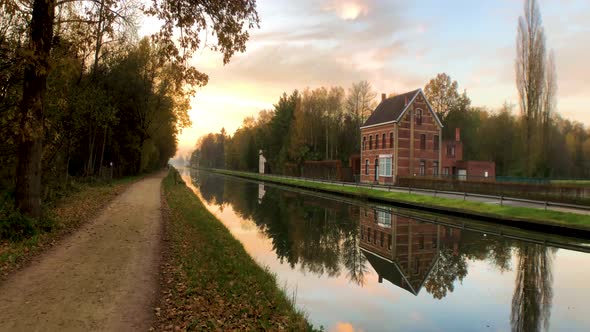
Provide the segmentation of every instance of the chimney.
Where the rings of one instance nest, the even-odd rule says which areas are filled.
[[[382,100],[383,102],[386,98],[386,93],[382,93]]]
[[[409,97],[405,96],[405,102],[404,106],[407,106],[408,102],[408,98]]]
[[[456,142],[460,142],[461,141],[460,136],[460,128],[455,128],[455,136]]]

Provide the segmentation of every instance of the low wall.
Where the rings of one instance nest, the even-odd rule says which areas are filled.
[[[549,200],[559,202],[575,204],[590,204],[590,187],[542,184],[533,184],[502,182],[480,181],[465,181],[445,179],[410,177],[399,177],[396,182],[399,186],[423,189],[429,189],[445,191],[452,191],[483,194],[490,195],[526,198],[538,200]]]

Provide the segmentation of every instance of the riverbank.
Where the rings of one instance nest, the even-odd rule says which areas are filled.
[[[355,187],[276,177],[260,174],[236,171],[213,169],[206,169],[209,171],[251,179],[264,181],[330,193],[334,193],[350,197],[397,205],[403,207],[425,210],[431,212],[445,213],[449,215],[479,219],[516,227],[554,233],[571,236],[590,237],[590,215],[585,215],[523,207],[503,206],[445,198],[395,192],[391,192],[375,189]]]
[[[209,213],[197,196],[182,182],[174,168],[163,181],[163,194],[165,234],[165,253],[161,275],[160,301],[155,309],[156,317],[153,328],[157,330],[312,330],[303,314],[295,309],[293,304],[282,290],[277,286],[275,277],[256,263],[219,220]]]
[[[44,229],[33,229],[33,235],[19,238],[0,240],[0,281],[6,278],[9,274],[27,264],[32,258],[55,245],[61,239],[68,234],[77,229],[86,222],[92,219],[106,207],[110,202],[121,194],[132,184],[142,177],[134,176],[115,180],[109,183],[105,182],[89,184],[79,183],[64,197],[46,207],[45,213],[42,222]]]

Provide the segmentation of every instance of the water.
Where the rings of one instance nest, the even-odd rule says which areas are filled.
[[[276,274],[279,282],[309,316],[309,320],[316,326],[323,326],[326,331],[506,331],[510,330],[533,331],[539,330],[576,331],[590,330],[590,315],[585,305],[590,293],[590,254],[583,252],[586,241],[521,231],[474,221],[459,220],[348,200],[328,195],[321,195],[201,172],[185,170],[184,179],[204,202],[209,210],[218,217],[257,262]],[[502,236],[490,234],[502,232]],[[425,222],[436,219],[437,223]]]

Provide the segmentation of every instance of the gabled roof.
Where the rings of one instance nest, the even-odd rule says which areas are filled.
[[[427,104],[429,109],[439,126],[442,127],[442,124],[433,110],[422,90],[423,89],[418,89],[408,92],[392,97],[386,99],[381,102],[361,127],[361,128],[396,122],[399,121],[409,106],[419,94],[422,94]]]

